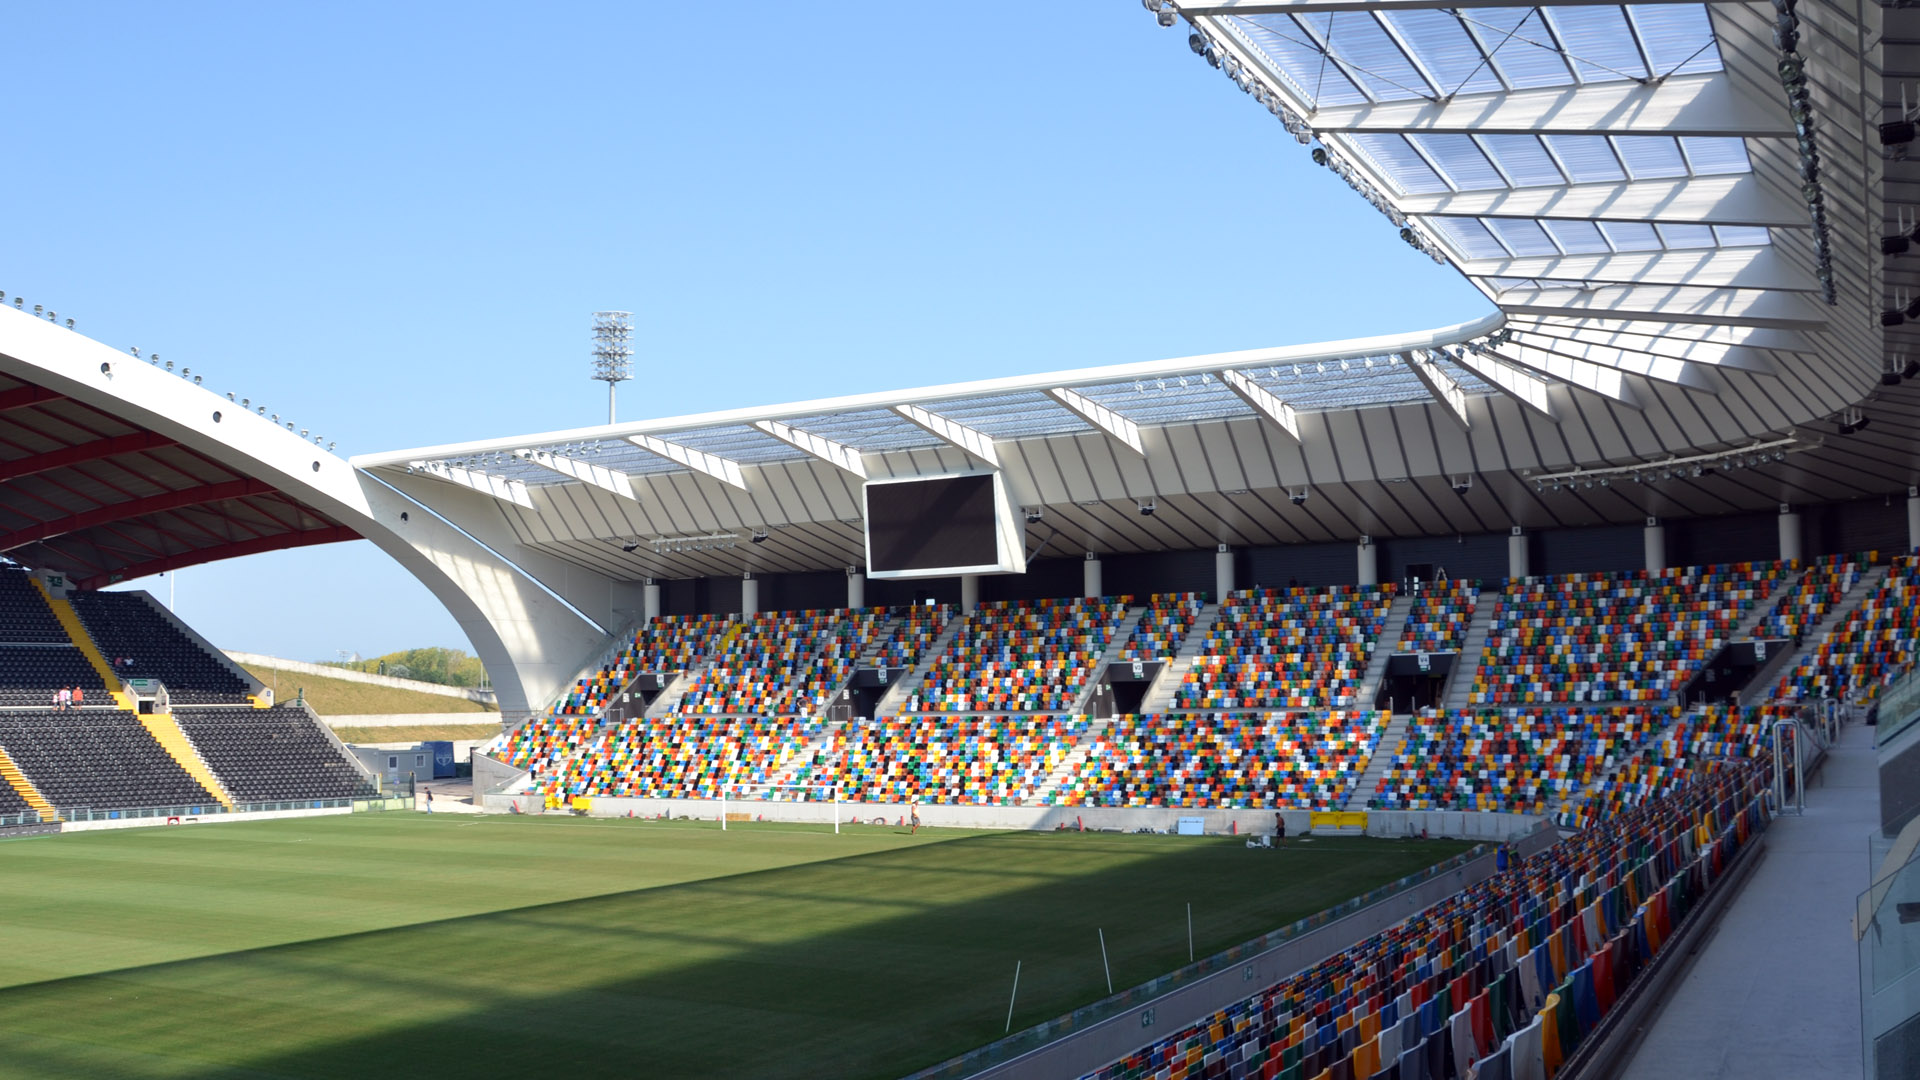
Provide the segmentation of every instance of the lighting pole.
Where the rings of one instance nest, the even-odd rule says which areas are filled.
[[[632,313],[624,311],[600,311],[593,314],[593,379],[606,382],[608,386],[608,424],[615,423],[615,389],[618,382],[630,379],[632,349],[629,344],[632,328]]]

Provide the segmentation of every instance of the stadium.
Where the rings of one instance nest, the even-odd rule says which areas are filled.
[[[1438,329],[894,389],[820,380],[825,398],[707,412],[342,456],[297,424],[156,358],[94,340],[33,298],[0,294],[0,926],[0,1076],[277,1077],[472,1075],[1371,1080],[1920,1076],[1920,478],[1914,136],[1908,9],[1800,1],[1428,5],[1417,0],[1145,0],[1131,15],[1173,62],[1217,71],[1218,108],[1262,111],[1270,137],[1338,176],[1385,230],[1485,294],[1495,313]],[[147,592],[110,587],[227,559],[367,539],[446,607],[486,667],[501,725],[472,755],[470,796],[343,741],[301,693],[278,692]],[[597,354],[612,387],[631,354],[627,313],[597,314]]]

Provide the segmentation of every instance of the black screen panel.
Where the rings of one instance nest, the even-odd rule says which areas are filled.
[[[866,491],[870,570],[875,573],[936,570],[941,568],[992,566],[998,563],[993,476],[989,474],[868,485]]]

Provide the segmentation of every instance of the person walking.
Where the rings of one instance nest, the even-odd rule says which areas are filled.
[[[920,817],[917,802],[910,803],[910,817],[911,827],[910,834],[917,835],[917,831],[920,826]]]
[[[430,785],[424,789],[425,795],[425,805],[426,813],[433,814],[433,795]]]

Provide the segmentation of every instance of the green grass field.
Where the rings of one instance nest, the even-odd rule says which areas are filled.
[[[68,834],[0,842],[0,1072],[7,1077],[895,1077],[999,1037],[1015,960],[1023,961],[1016,1030],[1105,995],[1096,928],[1105,929],[1115,988],[1136,984],[1186,962],[1185,903],[1203,956],[1455,854],[1463,843],[1321,839],[1274,853],[1247,851],[1239,840],[1107,834],[986,833],[859,826],[838,835],[805,826],[604,820],[385,814]]]
[[[328,677],[262,666],[253,666],[246,670],[275,691],[276,700],[291,701],[302,692],[315,711],[324,717],[400,713],[491,714],[497,726],[498,714],[490,707],[462,698]],[[483,721],[485,716],[474,716],[474,721]]]

